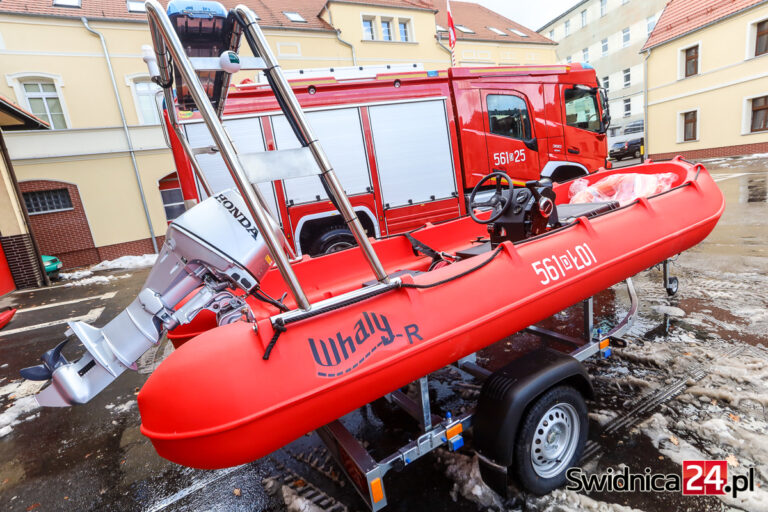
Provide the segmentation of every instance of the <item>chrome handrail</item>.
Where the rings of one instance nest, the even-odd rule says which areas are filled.
[[[170,84],[172,79],[168,62],[168,55],[172,59],[185,82],[194,101],[216,144],[221,151],[221,156],[262,236],[269,252],[299,308],[309,310],[311,306],[291,266],[288,258],[277,235],[273,229],[271,217],[257,191],[249,182],[232,143],[209,99],[163,7],[155,0],[146,0],[145,5],[152,39],[163,83]],[[169,112],[175,103],[169,87],[164,89]]]
[[[319,141],[315,138],[303,111],[268,44],[251,9],[239,3],[233,10],[238,21],[243,26],[246,39],[254,55],[262,58],[266,65],[265,74],[282,109],[302,146],[309,147],[321,171],[320,177],[332,201],[341,214],[356,240],[377,280],[383,283],[389,283],[389,278],[348,199]]]

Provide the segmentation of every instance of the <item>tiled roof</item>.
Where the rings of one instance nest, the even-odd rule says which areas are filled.
[[[729,16],[759,4],[768,2],[768,0],[670,0],[663,12],[654,29],[641,51],[649,49],[689,33]]]
[[[475,33],[466,33],[456,28],[456,36],[458,40],[488,40],[504,42],[519,42],[542,44],[556,44],[551,40],[493,11],[475,3],[451,1],[451,8],[455,24],[464,26],[470,29]],[[447,15],[445,7],[445,0],[435,0],[435,5],[439,5],[439,11],[436,16],[436,23],[447,30]],[[506,35],[499,35],[488,27],[502,31]],[[509,29],[515,29],[528,37],[520,36]],[[447,33],[443,33],[443,38],[447,39]]]
[[[49,124],[23,109],[4,96],[0,95],[0,127],[7,129],[27,129],[50,128]]]
[[[253,9],[260,18],[260,24],[265,27],[278,27],[296,29],[310,29],[333,30],[319,15],[328,1],[335,0],[218,0],[228,9],[242,3]],[[81,0],[81,7],[62,7],[53,5],[53,0],[1,0],[0,5],[0,12],[80,18],[79,17],[146,21],[146,14],[142,12],[129,12],[126,0]],[[433,10],[431,0],[340,0],[338,1],[374,5],[415,8]],[[282,12],[298,12],[307,23],[290,21]],[[161,0],[162,5],[167,5],[167,0]]]

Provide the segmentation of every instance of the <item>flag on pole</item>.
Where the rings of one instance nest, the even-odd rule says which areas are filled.
[[[456,66],[455,53],[456,35],[454,22],[451,11],[450,4],[450,0],[446,0],[447,2],[447,15],[448,23],[449,41],[449,45],[451,52],[451,56],[452,66],[455,67]]]

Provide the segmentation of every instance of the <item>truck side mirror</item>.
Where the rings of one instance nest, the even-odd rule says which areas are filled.
[[[538,151],[538,143],[536,138],[532,138],[530,139],[524,139],[522,140],[526,147],[531,150],[536,151]]]

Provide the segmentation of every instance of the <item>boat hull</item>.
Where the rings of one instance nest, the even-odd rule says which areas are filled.
[[[287,326],[267,361],[262,356],[274,333],[268,316],[259,319],[256,331],[244,321],[209,330],[182,345],[153,373],[138,396],[143,433],[149,437],[160,455],[179,464],[201,468],[218,468],[242,464],[264,456],[303,435],[410,382],[512,334],[699,243],[712,231],[724,208],[723,196],[705,169],[692,181],[696,168],[680,161],[644,166],[644,172],[665,172],[673,164],[685,170],[687,184],[592,219],[583,218],[568,226],[519,244],[504,243],[490,262],[474,272],[438,286],[426,288],[398,288],[370,299]],[[403,283],[425,285],[455,276],[492,257],[490,252],[430,272],[403,276]],[[460,220],[455,226],[426,227],[421,237],[440,250],[439,238],[461,230]],[[344,272],[344,268],[333,269],[336,259],[327,258],[328,272]]]

